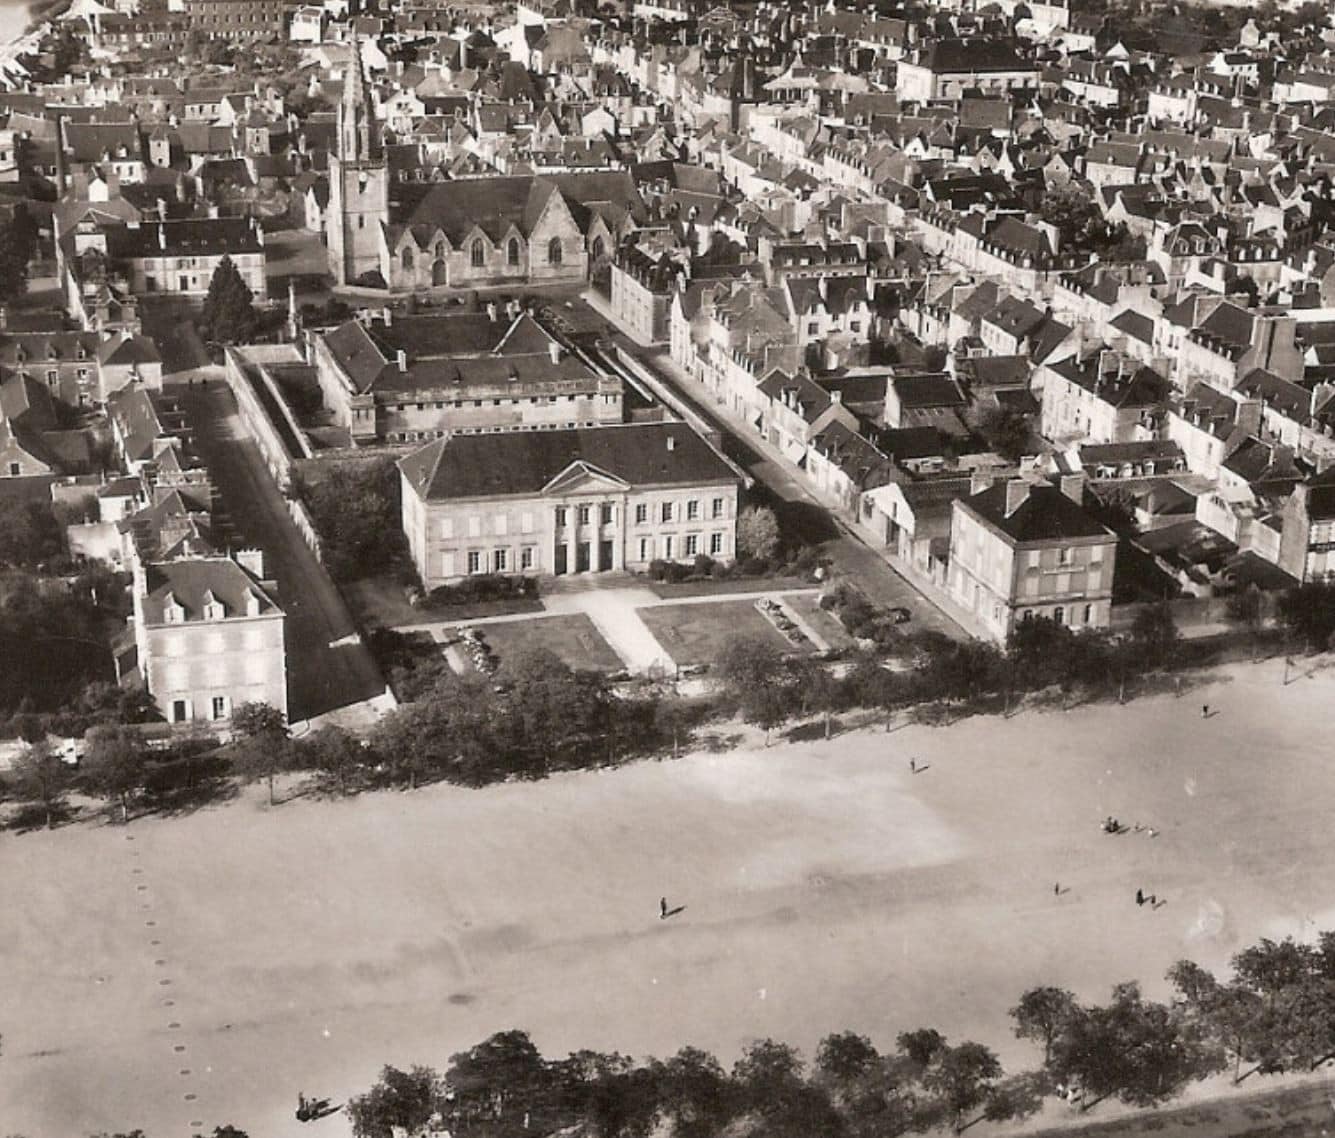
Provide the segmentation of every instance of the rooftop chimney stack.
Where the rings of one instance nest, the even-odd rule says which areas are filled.
[[[548,348],[550,359],[553,364],[560,364],[562,357],[562,346],[554,339],[549,341]]]
[[[405,349],[397,349],[397,365],[400,372],[406,373],[407,369],[407,358]]]

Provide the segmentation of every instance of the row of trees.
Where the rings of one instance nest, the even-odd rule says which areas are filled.
[[[443,1075],[428,1067],[385,1068],[377,1084],[347,1106],[356,1138],[388,1138],[393,1127],[447,1126],[456,1135],[544,1132],[581,1125],[598,1138],[642,1138],[659,1131],[683,1138],[711,1138],[720,1134],[843,1138],[887,1138],[949,1127],[957,1134],[984,1120],[1020,1120],[1037,1112],[1045,1096],[1065,1092],[1085,1111],[1110,1098],[1135,1107],[1153,1107],[1178,1097],[1189,1084],[1232,1067],[1235,1084],[1256,1072],[1310,1071],[1335,1056],[1335,933],[1325,933],[1317,946],[1264,940],[1234,956],[1231,979],[1225,984],[1191,961],[1180,961],[1167,972],[1175,994],[1169,1003],[1146,999],[1135,983],[1118,984],[1106,1003],[1085,1005],[1061,987],[1037,987],[1025,992],[1011,1011],[1013,1034],[1043,1049],[1039,1069],[1008,1075],[994,1051],[972,1040],[953,1044],[930,1027],[899,1034],[892,1051],[882,1052],[865,1036],[846,1031],[823,1038],[809,1066],[795,1048],[768,1038],[750,1043],[729,1071],[710,1053],[688,1046],[669,1059],[637,1062],[622,1054],[579,1051],[559,1060],[545,1059],[524,1031],[504,1031],[451,1058]]]
[[[872,654],[860,657],[842,678],[837,679],[815,661],[787,656],[767,639],[744,637],[731,642],[720,655],[713,670],[731,704],[749,721],[769,731],[792,719],[856,707],[894,709],[940,701],[1016,700],[1025,693],[1057,687],[1066,695],[1081,689],[1090,696],[1115,691],[1124,698],[1127,683],[1137,676],[1173,665],[1179,638],[1170,606],[1164,604],[1142,609],[1128,637],[1087,630],[1077,632],[1046,619],[1028,618],[1018,626],[1006,648],[978,641],[957,642],[936,633],[915,633],[906,638],[916,657],[911,668],[890,671]]]

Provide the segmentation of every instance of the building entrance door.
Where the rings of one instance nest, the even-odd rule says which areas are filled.
[[[604,540],[600,542],[600,549],[599,564],[602,570],[607,571],[613,567],[613,542],[610,540]]]
[[[576,565],[575,572],[580,573],[584,573],[590,571],[591,561],[591,547],[589,542],[586,541],[577,543],[576,552]]]
[[[569,572],[567,547],[565,543],[561,542],[556,545],[554,561],[554,575],[564,575]]]

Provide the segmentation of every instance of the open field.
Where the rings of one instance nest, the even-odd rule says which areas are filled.
[[[638,609],[641,619],[678,666],[713,662],[726,644],[739,636],[758,636],[768,639],[780,650],[796,653],[804,650],[788,642],[774,625],[757,611],[753,602],[745,600],[693,605],[670,605]]]
[[[472,791],[446,787],[266,808],[262,792],[192,817],[0,837],[0,886],[8,903],[0,946],[0,1101],[4,1132],[51,1138],[143,1126],[151,1138],[178,1138],[228,1121],[266,1138],[306,1135],[291,1114],[298,1090],[343,1098],[366,1087],[384,1062],[446,1064],[449,1054],[499,1029],[523,1025],[549,1055],[584,1046],[664,1055],[691,1041],[731,1061],[746,1038],[770,1034],[811,1050],[825,1032],[853,1027],[889,1047],[897,1031],[926,1025],[991,1044],[1015,1067],[1036,1061],[1034,1050],[1011,1037],[1006,1011],[1027,985],[1055,982],[1092,1001],[1130,977],[1162,997],[1164,968],[1185,954],[1215,969],[1254,939],[1335,926],[1328,885],[1335,867],[1329,812],[1333,676],[1328,672],[1281,687],[1279,662],[1229,669],[1190,697],[991,718],[684,759]],[[1105,815],[1156,827],[1159,837],[1099,833]],[[1135,908],[1137,886],[1168,900],[1158,912]],[[319,1124],[322,1138],[345,1138],[347,1122],[340,1115]],[[656,918],[661,895],[686,910],[667,924]],[[1030,1129],[1072,1121],[1052,1103]],[[1203,721],[1198,706],[1207,701],[1222,713]]]
[[[622,661],[595,627],[589,617],[581,614],[536,615],[530,620],[490,624],[478,628],[501,663],[519,647],[547,649],[574,669],[612,672],[622,668]]]

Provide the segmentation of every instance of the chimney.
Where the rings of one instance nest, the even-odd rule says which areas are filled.
[[[992,486],[994,481],[991,469],[984,467],[976,467],[970,473],[970,488],[969,492],[971,496],[984,492]]]
[[[167,204],[165,198],[157,197],[157,209],[159,221],[167,221]]]
[[[489,301],[486,306],[486,310],[489,321],[493,323],[497,322],[499,318],[499,307],[495,301]]]
[[[1011,479],[1006,483],[1005,506],[1005,516],[1009,517],[1028,499],[1030,492],[1030,485],[1027,481],[1020,479]]]
[[[548,346],[548,350],[550,359],[553,364],[557,364],[561,362],[562,356],[562,346],[554,339],[549,341]]]
[[[391,307],[386,304],[382,309],[382,318],[383,324],[387,327],[392,326],[393,316],[393,311]]]
[[[160,249],[165,251],[167,246],[165,230],[165,226],[161,222],[157,227],[158,232],[159,244]]]
[[[1083,473],[1061,475],[1059,484],[1062,495],[1079,505],[1083,504],[1085,477]]]
[[[407,367],[407,358],[405,349],[398,349],[396,354],[397,358],[397,365],[400,372],[406,373]]]

